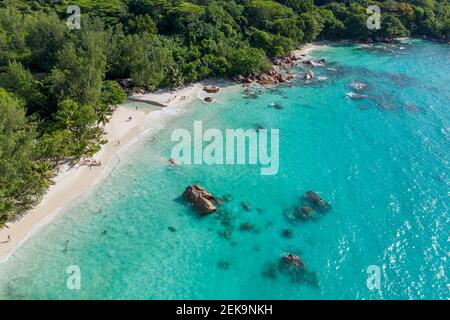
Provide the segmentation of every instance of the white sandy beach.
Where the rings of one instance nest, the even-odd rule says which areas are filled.
[[[319,42],[309,43],[305,44],[300,46],[296,49],[292,51],[292,54],[298,57],[302,55],[307,55],[313,51],[317,49],[323,48],[329,45],[332,42],[326,41],[317,41]]]
[[[119,107],[114,113],[109,122],[105,127],[105,137],[109,142],[92,158],[103,165],[99,167],[95,166],[79,165],[72,167],[65,165],[61,166],[57,175],[54,179],[54,183],[49,189],[39,204],[17,221],[7,223],[5,228],[0,229],[0,262],[6,260],[15,250],[19,246],[35,232],[52,219],[57,212],[71,201],[77,198],[102,179],[108,164],[118,152],[124,149],[129,143],[138,138],[142,131],[147,114],[143,111]],[[194,84],[176,92],[166,90],[162,90],[154,93],[135,96],[140,99],[149,99],[164,104],[167,108],[162,108],[162,112],[181,107],[194,101],[204,85],[200,84]],[[186,98],[181,99],[182,95]]]
[[[115,112],[105,128],[105,137],[109,142],[92,158],[103,165],[99,167],[92,167],[77,165],[71,168],[62,166],[54,180],[55,184],[51,186],[39,204],[17,221],[7,223],[6,227],[0,230],[0,262],[7,260],[17,247],[24,243],[29,237],[52,219],[59,210],[81,195],[107,175],[105,169],[119,151],[124,149],[131,142],[136,140],[141,134],[144,128],[147,114],[143,111],[120,107]],[[208,95],[202,90],[205,85],[215,85],[222,88],[229,85],[230,81],[210,80],[201,83],[197,83],[176,91],[166,90],[159,90],[153,93],[133,95],[133,101],[151,103],[164,106],[160,112],[170,113],[189,104],[199,98],[203,98]],[[326,44],[307,44],[292,52],[296,55],[306,55],[313,50]],[[150,125],[156,127],[161,126],[157,122],[161,117],[155,116]],[[132,120],[128,121],[131,116]]]

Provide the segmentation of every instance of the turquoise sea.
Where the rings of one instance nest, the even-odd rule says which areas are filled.
[[[367,49],[351,45],[332,46],[311,53],[316,58],[326,58],[326,67],[313,68],[317,78],[309,82],[300,79],[307,69],[303,65],[293,70],[300,75],[291,84],[263,90],[257,99],[244,99],[242,87],[232,87],[219,94],[216,103],[207,105],[199,101],[189,107],[187,114],[169,123],[164,130],[145,135],[123,155],[108,178],[62,211],[57,217],[23,245],[7,262],[0,264],[0,299],[355,299],[450,299],[449,234],[450,62],[449,45],[407,39],[396,47]],[[242,165],[197,165],[169,167],[167,161],[175,144],[169,138],[175,128],[193,129],[193,120],[202,120],[204,128],[254,128],[259,126],[280,129],[280,169],[276,176],[260,176],[260,166]],[[186,185],[200,183],[216,196],[228,195],[229,200],[218,213],[201,218],[179,199]],[[333,205],[331,210],[308,221],[290,221],[285,214],[301,203],[301,195],[312,189]],[[310,276],[300,283],[294,283],[289,276],[274,269],[279,259],[288,252],[301,256]],[[81,290],[68,290],[66,267],[78,265],[81,272]],[[368,266],[377,266],[381,269],[380,289],[368,290]],[[350,92],[357,92],[349,85],[354,81],[364,81],[368,98],[356,100],[345,96]],[[251,232],[239,230],[242,223],[252,223]],[[281,235],[286,228],[292,232],[291,239]],[[283,104],[283,109],[275,109],[270,103]],[[252,210],[244,210],[242,202],[248,203]]]

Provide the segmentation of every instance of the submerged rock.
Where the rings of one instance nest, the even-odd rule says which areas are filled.
[[[252,210],[250,204],[246,202],[242,202],[241,204],[244,210],[248,212]]]
[[[300,211],[304,214],[309,216],[310,215],[312,214],[313,210],[311,207],[306,206],[302,206],[301,208],[300,206]]]
[[[291,280],[293,283],[300,284],[305,284],[315,288],[319,288],[319,282],[318,277],[316,272],[313,272],[306,271],[302,272],[295,272],[290,275],[291,276]]]
[[[278,103],[272,103],[272,105],[274,108],[279,110],[284,109],[284,106],[282,104]]]
[[[300,285],[307,285],[316,288],[320,287],[319,286],[319,282],[318,278],[317,273],[313,271],[309,271],[302,269],[293,269],[281,268],[281,270],[280,271],[287,275],[290,279],[292,283]]]
[[[287,268],[290,270],[300,271],[304,271],[305,267],[304,263],[301,258],[297,255],[293,254],[286,254],[288,255],[281,257],[280,262],[279,261],[280,267]]]
[[[231,226],[232,222],[232,218],[230,216],[227,216],[223,217],[223,218],[221,222],[221,224],[228,227]]]
[[[226,228],[228,229],[218,231],[219,236],[225,239],[226,240],[230,241],[232,237],[232,228]]]
[[[177,230],[175,227],[171,226],[170,227],[169,225],[168,230],[172,232],[176,232]]]
[[[418,112],[420,111],[419,106],[418,108],[415,104],[407,102],[408,103],[405,103],[403,107],[404,107],[405,110],[412,112]]]
[[[227,194],[222,197],[222,198],[224,202],[229,202],[233,201],[233,199],[232,195],[228,194]]]
[[[316,288],[319,287],[319,283],[317,273],[306,270],[305,265],[301,258],[297,255],[293,254],[288,254],[282,257],[277,264],[267,264],[264,270],[264,275],[269,277],[271,276],[276,277],[279,271],[290,277],[291,281],[296,284],[305,284]]]
[[[294,234],[294,231],[290,229],[286,229],[282,231],[282,236],[285,238],[289,239],[293,238]]]
[[[240,225],[240,231],[254,231],[254,226],[250,223],[244,223]]]
[[[315,207],[319,209],[319,210],[326,211],[331,209],[331,205],[329,204],[325,201],[316,193],[312,191],[309,191],[304,194],[304,198],[312,203]]]
[[[305,219],[306,219],[310,218],[313,214],[314,212],[312,208],[308,206],[301,206],[298,210],[300,214],[300,218]]]
[[[305,205],[301,206],[298,206],[293,208],[287,209],[286,209],[282,212],[289,222],[294,223],[298,221],[307,220],[314,217],[315,213],[313,209],[309,206]]]
[[[265,264],[263,268],[262,274],[266,277],[271,279],[275,279],[277,278],[279,273],[279,269],[278,264],[277,264],[273,262],[268,262],[270,263]]]
[[[214,198],[215,202],[215,205],[219,207],[222,207],[224,204],[224,200],[220,197],[216,197]]]
[[[346,94],[348,95],[347,96],[353,99],[364,99],[370,97],[366,94],[359,94],[351,92]]]
[[[226,261],[219,261],[218,264],[218,268],[224,270],[225,270],[229,269],[230,265],[230,263]]]
[[[283,211],[283,215],[285,216],[288,221],[292,223],[298,220],[298,216],[296,210],[292,209],[284,209]]]

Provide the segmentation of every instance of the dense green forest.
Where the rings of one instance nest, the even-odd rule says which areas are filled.
[[[174,87],[209,77],[226,77],[258,73],[270,67],[268,58],[287,54],[295,45],[316,40],[384,38],[403,36],[420,36],[447,41],[450,37],[450,4],[448,0],[378,1],[276,0],[0,0],[0,225],[34,205],[41,197],[51,182],[53,172],[62,161],[76,161],[85,156],[92,156],[102,145],[102,124],[106,123],[114,105],[121,103],[127,96],[115,80],[122,78],[131,78],[135,87],[151,90],[160,87]],[[366,26],[368,6],[375,4],[381,6],[382,22],[380,30],[369,30]],[[70,30],[66,25],[68,5],[78,5],[81,9],[81,29]]]

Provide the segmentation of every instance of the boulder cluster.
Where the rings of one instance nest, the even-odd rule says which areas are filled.
[[[233,80],[239,84],[248,84],[257,83],[264,86],[269,85],[289,82],[293,79],[295,75],[293,73],[289,73],[285,74],[281,73],[280,68],[274,65],[268,72],[265,72],[258,75],[250,75],[245,77],[243,76],[238,76]]]
[[[208,85],[203,88],[204,91],[208,93],[218,93],[220,90],[220,88],[216,86],[214,86]]]
[[[298,61],[298,57],[292,54],[291,54],[281,58],[274,58],[272,59],[272,63],[276,66],[278,66],[282,68],[289,68],[295,66],[296,62]]]
[[[311,60],[307,60],[303,61],[303,64],[310,67],[322,67],[324,66],[326,61],[322,58],[317,61]]]
[[[316,213],[324,214],[332,208],[331,205],[324,200],[316,193],[312,191],[307,191],[301,198],[300,204],[291,209],[285,209],[284,214],[290,222],[295,222],[299,220],[308,220],[317,217]]]
[[[234,78],[234,81],[239,84],[243,84],[247,86],[256,83],[263,86],[290,82],[295,77],[295,73],[290,73],[281,72],[282,69],[286,69],[294,66],[300,61],[305,65],[312,68],[319,67],[323,67],[326,61],[323,58],[316,61],[308,59],[309,60],[304,60],[304,55],[297,57],[296,55],[290,54],[285,57],[279,58],[273,58],[272,61],[273,65],[269,71],[261,73],[257,75],[252,75],[244,76],[240,75]],[[314,71],[308,70],[302,79],[309,80],[315,77]]]
[[[319,287],[319,281],[316,272],[308,271],[305,267],[305,265],[300,256],[290,253],[283,256],[279,259],[278,263],[270,262],[266,264],[263,270],[263,275],[273,279],[277,278],[279,273],[287,275],[293,283],[304,284],[317,288]]]
[[[194,205],[196,209],[200,212],[201,215],[206,215],[216,211],[217,207],[215,205],[217,202],[214,196],[210,193],[204,188],[199,185],[195,184],[187,187],[183,194],[184,200]]]
[[[228,194],[221,197],[216,197],[203,187],[197,184],[187,186],[182,196],[186,202],[194,206],[202,216],[215,212],[215,218],[219,220],[224,229],[218,229],[218,235],[229,242],[233,246],[237,245],[237,241],[233,241],[233,231],[236,227],[234,224],[235,217],[224,207],[226,202],[233,201],[233,197]],[[274,279],[281,275],[287,276],[293,283],[300,284],[305,284],[314,287],[319,287],[319,282],[317,273],[306,268],[305,264],[300,255],[293,252],[288,252],[280,257],[271,261],[266,264],[262,271],[264,276]],[[331,205],[324,200],[316,193],[312,191],[308,191],[301,197],[302,201],[296,208],[296,220],[311,218],[314,212],[324,212],[331,209]],[[251,222],[247,220],[237,225],[237,230],[243,233],[257,234],[261,232],[261,228],[257,227]],[[293,238],[295,232],[291,229],[284,229],[280,235],[287,239]],[[248,213],[253,212],[252,206],[247,202],[244,201],[240,203],[241,209]],[[229,262],[221,260],[218,263],[218,267],[223,270],[227,270],[230,266]],[[256,211],[260,214],[265,210],[256,207]],[[168,231],[176,232],[176,228],[170,226]],[[259,247],[255,245],[254,250],[259,252]],[[271,223],[267,223],[266,228],[270,227]],[[251,216],[246,215],[247,219]]]
[[[305,270],[305,266],[303,261],[302,260],[298,255],[292,254],[286,254],[288,255],[282,257],[279,262],[281,267],[285,267],[292,270],[293,269],[298,270],[296,271],[301,271]]]
[[[269,71],[261,73],[257,75],[242,76],[242,75],[235,77],[234,81],[239,84],[246,84],[257,83],[261,85],[269,85],[289,82],[296,76],[292,73],[282,73],[281,69],[289,68],[294,66],[298,60],[296,56],[291,54],[284,57],[278,58],[274,58],[272,61],[273,65]]]

